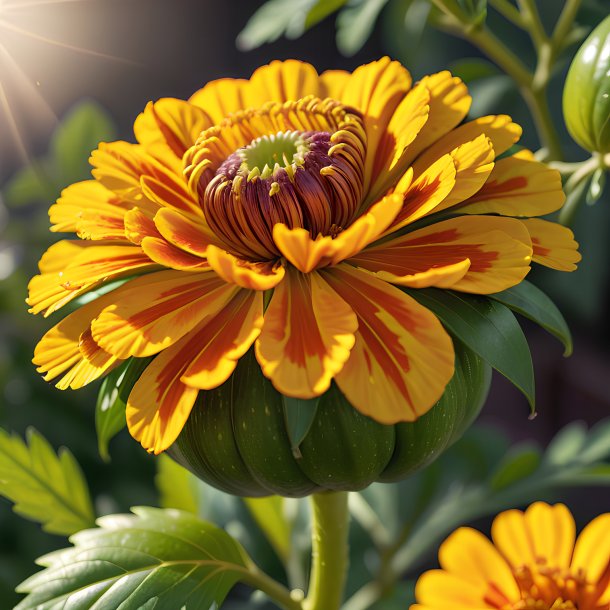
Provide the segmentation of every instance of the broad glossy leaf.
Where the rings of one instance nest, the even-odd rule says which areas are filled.
[[[406,290],[412,297],[435,313],[448,330],[482,358],[491,366],[510,380],[525,395],[533,410],[535,403],[535,392],[533,366],[530,351],[523,332],[513,314],[507,307],[492,299],[444,290],[430,288],[417,290]]]
[[[298,453],[298,448],[308,433],[315,418],[319,402],[319,398],[309,399],[304,399],[282,396],[287,429],[293,452]]]
[[[67,449],[61,447],[57,455],[48,442],[35,430],[29,429],[26,435],[27,445],[19,436],[12,436],[0,428],[0,494],[15,503],[14,511],[27,518],[41,523],[45,531],[56,534],[68,535],[93,524],[95,518],[88,489],[81,470],[73,456]]]
[[[184,512],[141,507],[133,509],[133,515],[109,515],[98,520],[99,528],[82,531],[72,537],[73,547],[54,552],[39,559],[38,563],[46,568],[28,579],[18,587],[18,592],[29,594],[14,610],[48,610],[68,607],[72,610],[104,610],[109,609],[138,610],[142,608],[158,610],[176,610],[185,606],[190,610],[206,610],[214,603],[220,605],[232,587],[247,571],[245,554],[240,545],[223,530]]]
[[[514,311],[526,317],[541,326],[560,340],[565,347],[564,356],[569,356],[572,352],[572,340],[569,328],[562,314],[553,302],[545,293],[530,282],[523,281],[519,284],[499,293],[494,294],[489,296],[502,303]]]
[[[167,455],[161,454],[157,459],[157,474],[155,478],[155,482],[160,498],[160,506],[163,508],[171,508],[185,511],[197,515],[198,513],[198,503],[196,487],[194,481],[195,477],[189,473],[186,469],[178,464]]]
[[[95,423],[98,441],[98,450],[104,462],[110,460],[108,445],[111,439],[123,429],[126,425],[125,410],[128,397],[131,390],[152,358],[132,358],[126,363],[109,374],[101,385],[96,405]]]
[[[341,53],[346,56],[351,56],[358,52],[366,42],[370,36],[372,32],[379,14],[389,0],[357,0],[351,3],[341,11],[337,18],[337,33],[336,35],[337,45]]]
[[[280,558],[285,562],[288,560],[290,554],[291,540],[291,525],[286,516],[284,505],[285,499],[280,496],[269,496],[264,498],[243,498],[244,502],[254,519],[261,529]]]

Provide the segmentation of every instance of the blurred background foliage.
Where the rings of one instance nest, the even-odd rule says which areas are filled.
[[[177,500],[179,475],[161,470],[158,480],[161,496],[153,484],[157,463],[123,432],[111,444],[112,463],[105,463],[98,454],[94,418],[97,386],[76,392],[60,392],[39,378],[30,362],[35,342],[53,322],[28,315],[24,301],[28,282],[44,249],[59,238],[48,231],[47,209],[66,185],[89,177],[88,155],[100,140],[133,139],[130,125],[148,100],[168,95],[185,98],[213,77],[246,77],[259,65],[276,58],[294,57],[312,62],[319,70],[334,68],[350,69],[387,53],[407,66],[416,78],[447,67],[467,82],[474,99],[471,116],[506,112],[524,126],[524,144],[536,150],[539,145],[532,120],[513,82],[468,42],[438,30],[438,11],[426,0],[272,0],[268,2],[193,0],[78,0],[70,3],[52,2],[28,7],[6,16],[39,39],[0,32],[2,48],[12,49],[23,78],[38,84],[39,96],[61,118],[40,126],[27,92],[2,64],[0,80],[8,102],[0,108],[0,427],[22,435],[33,424],[54,447],[69,446],[86,475],[97,515],[126,510],[132,505],[189,504],[193,510],[229,526],[272,574],[283,572],[273,547],[281,544],[281,534],[264,535],[254,526],[257,510],[197,484],[195,494],[206,494],[205,501],[193,500],[191,481]],[[505,382],[497,379],[481,420],[504,431],[507,440],[476,429],[422,477],[395,488],[377,485],[364,495],[383,517],[392,536],[401,517],[395,511],[394,493],[410,499],[417,484],[428,501],[449,490],[462,489],[471,477],[487,480],[497,470],[512,442],[533,439],[544,445],[565,423],[580,418],[592,423],[610,413],[610,326],[609,317],[610,204],[607,191],[594,206],[580,208],[573,227],[584,257],[578,271],[570,275],[535,270],[534,281],[550,294],[567,317],[575,336],[573,358],[563,361],[560,346],[542,332],[528,327],[537,374],[539,418],[530,423],[526,401]],[[8,501],[0,501],[0,608],[13,607],[15,585],[32,572],[32,558],[65,544],[63,538],[41,532],[39,525],[14,516]],[[584,0],[578,15],[574,41],[554,67],[549,93],[552,119],[559,132],[566,161],[583,160],[587,155],[568,137],[561,114],[561,94],[567,68],[581,38],[609,12],[604,0]],[[482,19],[532,67],[536,58],[528,37],[490,6],[481,18],[483,1],[455,0]],[[351,572],[351,590],[378,566],[379,557],[362,525],[356,525],[354,546],[362,551]],[[536,471],[541,460],[530,446],[503,476],[515,481]],[[593,491],[568,497],[580,523],[600,512],[592,505]],[[537,0],[541,18],[548,30],[558,16],[558,0]],[[378,610],[404,607],[407,584],[383,605]],[[309,543],[302,526],[291,528],[301,552]],[[583,447],[582,435],[572,431],[572,447]],[[13,125],[21,135],[23,147],[15,144]],[[417,510],[414,504],[402,502],[401,511]],[[539,498],[515,496],[515,503]],[[295,579],[305,567],[295,564]],[[47,40],[61,40],[63,47]],[[87,52],[74,50],[81,44]]]

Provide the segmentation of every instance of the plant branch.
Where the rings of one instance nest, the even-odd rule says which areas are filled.
[[[563,41],[569,34],[578,11],[582,3],[582,0],[567,0],[564,5],[563,9],[558,19],[551,37],[552,44],[555,49],[561,48]]]
[[[293,595],[289,590],[261,570],[250,560],[247,572],[240,576],[240,580],[253,588],[261,591],[285,610],[302,610],[302,605],[297,595]]]
[[[489,0],[489,4],[506,19],[521,29],[526,29],[526,24],[519,10],[508,1],[510,0]]]

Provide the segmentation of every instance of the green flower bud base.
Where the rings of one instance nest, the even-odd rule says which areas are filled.
[[[361,414],[353,408],[334,384],[320,399],[312,426],[298,447],[294,447],[289,436],[282,397],[262,374],[252,352],[243,358],[231,378],[217,389],[201,394],[180,436],[167,453],[204,481],[228,493],[251,497],[274,495],[297,497],[327,491],[353,491],[362,489],[376,481],[389,482],[399,480],[425,467],[461,436],[477,416],[488,393],[491,374],[489,366],[470,350],[455,341],[456,371],[443,396],[431,410],[415,422],[383,425]]]

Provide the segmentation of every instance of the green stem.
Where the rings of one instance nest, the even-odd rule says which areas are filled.
[[[535,0],[517,0],[520,7],[520,12],[528,30],[536,47],[537,48],[549,41],[541,21],[538,11]]]
[[[522,16],[515,6],[514,6],[507,0],[489,0],[490,5],[499,13],[504,16],[504,18],[511,22],[518,27],[522,29],[526,29],[526,25]]]
[[[560,49],[563,41],[569,33],[572,28],[574,20],[582,2],[582,0],[567,0],[564,5],[563,9],[558,19],[551,37],[554,49]]]
[[[349,525],[348,492],[324,492],[312,495],[312,569],[308,594],[307,598],[303,602],[303,610],[339,610],[343,597],[348,565],[348,541]]]
[[[240,580],[245,584],[249,585],[253,588],[261,591],[285,610],[302,610],[302,606],[298,594],[293,595],[289,590],[258,568],[254,563],[250,563],[247,572],[240,576]]]

